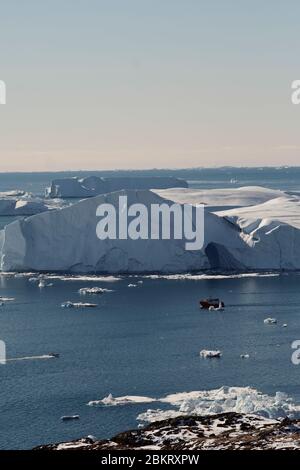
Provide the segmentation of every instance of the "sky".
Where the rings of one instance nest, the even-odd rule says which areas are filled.
[[[8,103],[0,106],[0,171],[34,171],[124,169],[201,167],[232,165],[244,166],[279,165],[298,165],[300,152],[300,106],[291,104],[291,82],[300,78],[299,52],[300,48],[300,1],[294,0],[87,0],[0,0],[0,79],[6,82]]]

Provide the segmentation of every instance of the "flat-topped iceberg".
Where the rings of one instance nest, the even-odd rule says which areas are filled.
[[[90,177],[80,178],[75,177],[69,178],[65,178],[53,180],[49,188],[46,188],[45,197],[56,198],[80,198],[93,197],[98,195],[123,190],[132,190],[136,189],[140,190],[147,189],[164,189],[173,187],[184,188],[188,187],[187,182],[181,179],[170,177],[149,177],[145,176],[137,177],[108,177],[88,176]]]
[[[150,212],[153,204],[173,204],[150,191],[122,191],[83,200],[77,203],[59,210],[46,212],[23,220],[16,221],[8,225],[0,234],[1,267],[3,271],[59,271],[77,273],[84,272],[122,273],[185,272],[211,268],[209,257],[205,250],[186,251],[185,246],[186,240],[182,239],[111,239],[100,240],[97,236],[96,229],[99,219],[95,216],[98,206],[105,203],[112,205],[119,211],[119,197],[126,195],[128,202],[128,207],[136,203],[142,203]],[[234,225],[223,219],[208,212],[205,216],[205,224],[206,246],[212,242],[220,247],[220,254],[224,267],[239,269],[245,267],[239,262],[240,255],[247,246]],[[214,248],[210,247],[209,252],[214,257]]]
[[[77,273],[181,273],[206,270],[238,271],[257,270],[300,270],[300,197],[285,195],[255,206],[214,213],[204,210],[204,244],[202,249],[187,251],[184,239],[107,239],[101,240],[97,237],[96,228],[98,221],[96,214],[98,206],[106,203],[112,205],[118,214],[120,196],[126,196],[128,200],[128,207],[139,202],[151,211],[152,205],[165,203],[170,206],[173,202],[162,198],[152,191],[140,191],[134,190],[106,194],[83,200],[77,203],[59,210],[49,211],[9,224],[0,234],[1,270],[6,271],[51,271]]]

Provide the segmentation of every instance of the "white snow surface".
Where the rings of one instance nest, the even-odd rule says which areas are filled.
[[[252,233],[260,227],[271,226],[273,222],[277,223],[285,224],[295,228],[300,229],[300,197],[295,195],[293,196],[283,195],[281,196],[270,200],[264,203],[249,207],[234,209],[227,211],[218,212],[218,216],[224,216],[228,219],[237,224],[247,233]]]
[[[174,188],[162,190],[155,190],[154,192],[164,198],[182,204],[204,204],[215,208],[232,207],[242,207],[256,205],[284,195],[286,194],[279,190],[274,190],[258,186],[251,186],[247,187],[212,189],[203,190],[191,188]]]

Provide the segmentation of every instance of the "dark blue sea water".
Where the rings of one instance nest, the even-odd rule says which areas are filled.
[[[28,191],[38,195],[44,194],[45,187],[48,186],[52,179],[74,176],[79,176],[83,177],[91,174],[101,176],[173,176],[186,179],[190,184],[191,187],[207,188],[232,187],[255,185],[265,186],[270,188],[295,191],[300,190],[300,167],[288,167],[272,168],[268,167],[254,168],[245,168],[223,167],[225,168],[207,169],[188,169],[176,170],[168,169],[164,170],[118,171],[95,171],[44,173],[0,173],[0,191],[15,189],[20,189]],[[236,181],[233,185],[231,180]]]
[[[25,278],[0,277],[0,296],[13,296],[16,300],[0,308],[0,339],[6,342],[8,358],[35,356],[55,352],[60,354],[59,358],[19,361],[0,365],[0,449],[18,449],[29,448],[44,443],[67,440],[92,434],[100,438],[137,426],[136,416],[150,405],[135,405],[101,408],[88,407],[87,403],[112,393],[116,396],[127,395],[145,395],[157,398],[169,393],[217,388],[223,385],[252,386],[264,392],[273,394],[278,390],[288,393],[300,403],[300,367],[291,363],[291,342],[300,338],[300,275],[291,274],[273,277],[197,280],[173,280],[144,278],[143,283],[134,289],[127,286],[137,279],[123,278],[114,282],[69,281],[55,280],[52,288],[40,289]],[[300,187],[300,170],[234,170],[185,171],[189,180],[199,187],[222,187],[234,177],[242,184],[256,184],[294,191]],[[54,175],[15,175],[0,175],[0,190],[19,188],[39,193]],[[96,285],[114,290],[92,300],[100,303],[97,309],[61,309],[60,304],[65,300],[79,301],[78,288]],[[225,312],[214,313],[199,311],[198,300],[209,295],[222,297],[227,306]],[[222,360],[204,360],[199,357],[199,350],[216,348],[223,351]],[[62,422],[60,416],[79,413],[80,421]],[[263,324],[265,317],[276,317],[279,324],[272,326]],[[251,355],[246,361],[239,358],[243,352]],[[184,172],[175,175],[185,177]],[[287,328],[280,327],[287,322]]]
[[[0,386],[1,448],[28,448],[43,443],[66,440],[90,434],[105,437],[137,425],[136,415],[150,405],[135,405],[101,408],[87,406],[88,401],[99,399],[111,393],[116,396],[128,395],[145,395],[157,398],[169,393],[217,388],[223,385],[253,386],[259,390],[272,394],[278,390],[286,392],[300,402],[300,367],[291,363],[291,341],[300,338],[300,296],[298,275],[276,277],[211,280],[182,280],[144,279],[144,283],[136,288],[127,288],[132,279],[125,278],[113,283],[92,283],[115,290],[96,299],[100,307],[95,309],[61,309],[60,303],[67,300],[79,300],[78,289],[91,283],[80,281],[55,281],[54,286],[41,290],[26,279],[5,278],[1,279],[1,295],[16,297],[15,301],[2,307],[0,313],[1,339],[7,343],[7,354],[10,358],[42,355],[51,352],[59,352],[60,358],[11,362],[0,366]],[[227,305],[225,312],[213,313],[199,310],[198,299],[211,294],[220,296]],[[199,350],[216,348],[223,351],[222,360],[206,360],[199,357]],[[61,422],[60,416],[79,413],[80,421]],[[264,325],[263,319],[270,316],[277,318],[279,324],[272,326]],[[248,360],[239,358],[242,353],[251,354]],[[287,322],[288,328],[280,327]]]

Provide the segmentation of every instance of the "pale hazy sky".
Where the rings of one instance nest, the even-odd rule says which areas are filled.
[[[174,167],[235,165],[272,165],[300,164],[300,106],[291,105],[291,81],[300,78],[300,0],[8,0],[0,0],[0,78],[7,84],[7,105],[0,105],[0,171]]]

